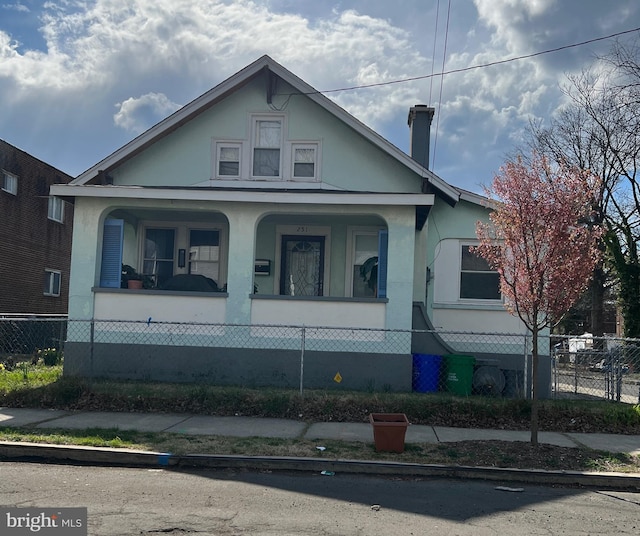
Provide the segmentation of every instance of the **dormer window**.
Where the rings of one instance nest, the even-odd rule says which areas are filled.
[[[274,117],[265,116],[254,118],[253,125],[253,160],[252,173],[253,177],[281,177],[281,163],[283,131],[283,119],[280,117]]]

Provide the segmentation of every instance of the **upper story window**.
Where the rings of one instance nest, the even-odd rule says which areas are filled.
[[[2,170],[2,179],[0,182],[0,187],[2,190],[14,195],[17,195],[18,187],[18,177],[12,174]]]
[[[472,252],[469,245],[463,245],[461,252],[460,299],[501,300],[500,285],[500,277],[497,271],[493,270],[489,265],[485,259]]]
[[[58,222],[63,223],[64,219],[64,204],[63,200],[57,197],[49,197],[48,202],[48,218],[54,221]]]
[[[241,177],[241,152],[242,144],[240,143],[224,142],[218,142],[216,145],[216,149],[217,175],[222,177],[237,178]]]
[[[252,173],[253,177],[281,177],[281,165],[283,130],[283,117],[260,116],[253,119],[253,158]]]
[[[292,177],[294,180],[309,181],[316,180],[318,176],[317,172],[318,150],[318,143],[294,143],[291,148],[292,152]]]
[[[246,138],[213,138],[211,146],[212,180],[265,181],[294,181],[300,183],[319,182],[321,177],[322,141],[318,139],[288,139],[288,117],[284,114],[261,113],[263,114],[249,114],[247,124],[248,132]],[[261,186],[270,186],[262,182]]]
[[[45,269],[44,288],[43,295],[50,296],[60,296],[61,286],[61,272],[57,270]]]

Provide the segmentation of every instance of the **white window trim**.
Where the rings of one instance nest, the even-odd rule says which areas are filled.
[[[18,185],[18,176],[3,170],[3,174],[2,181],[0,189],[8,193],[13,195],[17,195]]]
[[[356,235],[368,235],[378,237],[379,231],[385,228],[381,226],[347,226],[346,258],[345,275],[345,297],[353,297],[353,268],[355,260],[355,253]]]
[[[319,168],[320,164],[321,145],[319,141],[296,140],[288,143],[288,155],[290,155],[290,167],[289,171],[291,180],[297,182],[319,182],[320,170]],[[311,177],[295,177],[295,149],[314,149],[314,175]]]
[[[247,174],[245,172],[246,166],[245,157],[244,142],[240,140],[228,140],[214,139],[212,142],[212,178],[215,180],[238,180]],[[222,148],[239,148],[239,170],[237,175],[221,175],[219,172],[220,154]]]
[[[289,145],[285,143],[288,131],[287,118],[285,114],[266,114],[250,114],[250,150],[246,152],[248,176],[250,180],[259,181],[282,181],[284,177],[283,172],[283,163],[288,161],[290,156],[284,154]],[[281,124],[279,174],[276,176],[261,176],[253,174],[254,152],[256,145],[257,123],[260,121],[280,121]]]
[[[463,271],[462,266],[462,247],[471,247],[478,246],[480,242],[466,241],[459,241],[458,248],[458,267],[457,290],[457,300],[459,303],[472,304],[499,304],[503,303],[504,299],[502,296],[497,299],[469,298],[461,298],[461,280]],[[482,273],[499,273],[495,270],[491,270]],[[472,273],[480,273],[477,271],[470,271],[466,271]]]
[[[62,274],[60,270],[45,268],[46,281],[49,287],[42,293],[46,296],[59,297],[61,292],[62,282]],[[56,293],[56,288],[52,289],[54,279],[51,275],[58,274],[59,278],[59,287]]]
[[[276,243],[274,277],[274,284],[273,291],[275,295],[280,295],[280,285],[282,242],[282,235],[296,235],[323,236],[325,250],[324,254],[323,291],[324,296],[330,296],[330,263],[331,241],[331,226],[313,226],[302,224],[298,225],[276,225]]]
[[[48,219],[61,223],[64,223],[64,202],[60,197],[50,196],[48,200]],[[59,211],[59,218],[56,216]]]

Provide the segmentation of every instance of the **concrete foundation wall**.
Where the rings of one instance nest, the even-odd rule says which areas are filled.
[[[300,350],[270,350],[115,344],[94,344],[92,353],[90,343],[67,342],[65,346],[64,374],[70,376],[185,383],[208,383],[218,385],[236,385],[250,387],[263,387],[300,388]],[[412,355],[340,353],[306,351],[304,355],[304,388],[341,389],[345,390],[410,391],[412,376]],[[334,380],[338,372],[342,379],[339,383]]]

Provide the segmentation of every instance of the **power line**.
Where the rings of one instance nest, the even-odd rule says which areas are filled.
[[[581,42],[567,45],[533,53],[502,60],[455,69],[438,73],[383,82],[320,91],[314,92],[324,94],[355,90],[397,84],[414,81],[428,79],[437,76],[444,76],[508,63],[564,50],[581,46],[609,39],[638,31],[640,31],[640,27]]]
[[[437,3],[436,9],[435,26],[433,48],[432,54],[431,73],[429,95],[429,99],[428,104],[431,105],[432,92],[434,71],[436,51],[437,38],[438,32],[438,25],[439,13],[440,1],[438,0]]]
[[[433,146],[431,165],[431,169],[435,169],[435,164],[436,152],[438,137],[440,113],[439,113],[442,101],[442,96],[444,76],[441,76],[440,83],[438,105],[438,113],[436,119],[436,128]],[[446,27],[444,43],[442,63],[442,70],[444,73],[449,30],[450,14],[451,0],[449,0],[448,5],[446,23]]]

